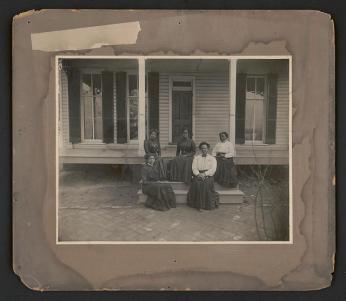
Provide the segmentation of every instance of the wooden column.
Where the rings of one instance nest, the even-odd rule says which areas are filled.
[[[139,89],[138,98],[138,141],[139,145],[138,148],[138,152],[140,156],[144,155],[144,149],[145,131],[146,127],[145,122],[146,118],[145,105],[145,59],[143,58],[139,58],[138,61],[138,91]]]
[[[229,117],[230,123],[230,140],[233,144],[235,146],[236,123],[236,89],[237,69],[237,59],[230,59],[229,62],[229,86],[230,92],[229,90],[230,100],[230,119]]]

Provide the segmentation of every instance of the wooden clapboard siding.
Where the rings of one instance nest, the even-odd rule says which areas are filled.
[[[218,142],[218,133],[221,131],[226,131],[229,133],[230,128],[229,124],[229,111],[230,107],[229,88],[228,73],[206,73],[202,74],[195,74],[195,131],[194,140],[198,143],[205,140],[213,146]]]
[[[289,141],[289,80],[287,74],[280,73],[278,77],[277,106],[277,110],[276,133],[276,144],[284,145],[288,145]]]
[[[113,72],[113,88],[114,106],[113,105],[114,112],[113,110],[114,118],[114,143],[117,143],[117,117],[116,100],[116,72]]]
[[[169,111],[170,113],[169,104],[169,74],[167,73],[160,73],[159,76],[159,93],[160,111],[159,120],[160,140],[161,144],[168,144],[169,142]]]
[[[62,71],[61,74],[61,78],[60,76],[61,82],[60,81],[61,87],[61,109],[62,109],[61,113],[62,133],[63,149],[65,149],[69,143],[69,120],[68,99],[68,78],[66,72]]]

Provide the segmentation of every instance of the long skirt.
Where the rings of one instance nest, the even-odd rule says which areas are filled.
[[[219,206],[219,196],[214,187],[214,177],[206,177],[204,180],[197,177],[193,177],[187,197],[187,202],[188,206],[198,209],[212,210]]]
[[[192,168],[193,156],[176,156],[170,163],[170,181],[181,182],[185,182],[183,183],[189,184],[191,183],[192,175]]]
[[[160,158],[157,158],[154,164],[155,164],[155,167],[158,171],[159,175],[159,179],[162,180],[168,180],[169,178],[169,161],[171,160],[162,158],[158,157]]]
[[[215,175],[215,181],[222,186],[232,188],[237,187],[238,183],[237,170],[233,160],[233,158],[225,158],[217,157],[217,169]]]
[[[176,207],[176,200],[175,195],[171,186],[171,185],[163,183],[155,183],[151,183],[143,184],[142,191],[147,197],[145,204],[145,206],[153,209],[161,211],[165,211]]]

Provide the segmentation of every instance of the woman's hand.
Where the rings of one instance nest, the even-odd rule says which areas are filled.
[[[200,173],[198,176],[203,180],[204,180],[206,176],[205,173]]]

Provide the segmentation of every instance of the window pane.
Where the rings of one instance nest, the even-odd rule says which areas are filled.
[[[129,80],[129,96],[138,96],[138,92],[137,88],[138,90],[137,83],[137,75],[129,75],[128,82]]]
[[[102,113],[102,97],[98,96],[99,97],[94,97],[94,126],[95,130],[94,131],[94,139],[102,139],[103,137],[103,132]]]
[[[84,105],[84,139],[93,139],[93,98],[91,97],[84,97],[83,101]]]
[[[246,106],[245,125],[245,140],[250,141],[254,140],[253,139],[253,134],[254,108],[255,101],[251,100],[249,100],[246,102]]]
[[[92,92],[91,75],[92,74],[83,74],[82,77],[82,95],[85,96],[91,96]]]
[[[258,79],[257,77],[256,88],[257,99],[263,99],[264,97],[264,82],[265,84],[264,78],[259,77]]]
[[[129,100],[129,107],[130,127],[130,140],[137,140],[138,138],[138,98],[136,97],[130,97]]]
[[[99,74],[93,74],[93,90],[94,96],[102,95],[101,94],[101,88],[102,90],[101,83],[101,75]]]
[[[263,102],[261,101],[255,101],[254,104],[254,133],[254,140],[258,141],[262,141],[263,137]]]
[[[254,99],[255,97],[255,78],[250,78],[252,77],[248,78],[247,77],[246,92],[246,98],[249,99]]]

